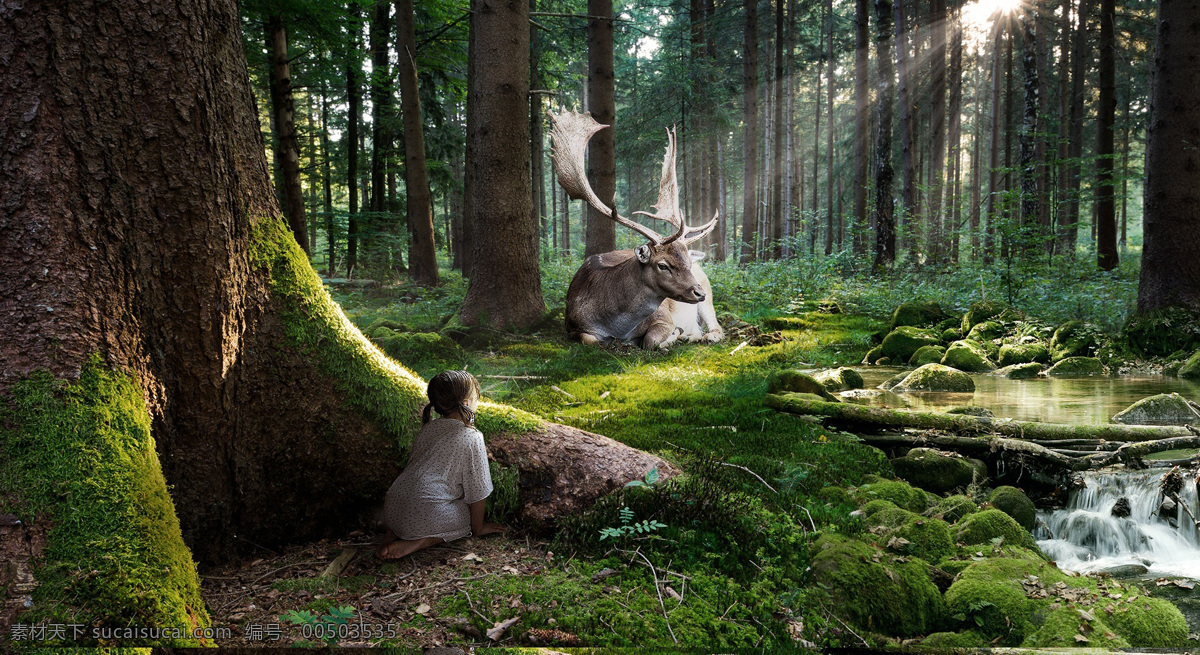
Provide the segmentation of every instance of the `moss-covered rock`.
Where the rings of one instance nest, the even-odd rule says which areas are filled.
[[[1032,531],[1036,524],[1036,510],[1032,501],[1020,490],[1011,486],[1002,486],[995,489],[989,496],[989,503],[1014,519],[1025,530]]]
[[[980,507],[968,496],[959,494],[941,499],[927,509],[925,514],[952,523],[956,523],[965,516],[978,512]]]
[[[1069,357],[1059,361],[1043,373],[1048,376],[1070,376],[1101,375],[1106,373],[1106,369],[1099,359],[1091,357]]]
[[[1200,378],[1200,350],[1197,350],[1194,354],[1189,357],[1186,361],[1179,369],[1177,373],[1178,377],[1183,378]]]
[[[1132,645],[1139,647],[1180,648],[1188,645],[1188,625],[1186,619],[1176,606],[1166,600],[1144,596],[1132,601],[1125,599],[1105,605],[1102,614],[1106,622]]]
[[[862,376],[857,372],[852,369],[845,367],[840,368],[823,371],[816,374],[813,377],[824,386],[826,390],[832,393],[854,389],[861,389],[865,385]]]
[[[1092,356],[1098,347],[1097,331],[1095,327],[1082,322],[1073,320],[1060,325],[1053,333],[1050,343],[1051,362],[1056,362],[1069,357],[1083,357]]]
[[[889,330],[894,330],[899,327],[909,326],[924,327],[934,326],[949,317],[936,302],[926,301],[914,301],[899,305],[893,312]]]
[[[1029,531],[1024,528],[1012,517],[1000,509],[987,509],[980,512],[968,515],[955,525],[955,540],[969,545],[992,544],[994,539],[1002,536],[1004,544],[1015,545],[1037,551],[1037,547]]]
[[[878,388],[889,391],[894,389],[899,386],[902,381],[910,375],[912,371],[904,371],[889,378],[879,385]]]
[[[1102,612],[1092,611],[1096,608],[1085,608],[1069,606],[1061,606],[1046,613],[1039,627],[1022,642],[1022,646],[1028,648],[1077,648],[1081,647],[1107,649],[1128,648],[1130,643],[1110,628],[1104,621]]]
[[[957,328],[947,328],[941,334],[942,343],[948,344],[952,343],[963,338],[963,332]]]
[[[901,508],[918,513],[925,511],[927,507],[927,499],[925,493],[903,481],[879,479],[860,486],[856,491],[855,495],[862,502],[866,503],[876,499],[886,500]]]
[[[819,396],[827,402],[839,402],[839,400],[830,393],[823,384],[812,376],[797,370],[784,370],[773,373],[768,382],[768,393],[783,393],[788,392],[813,394]]]
[[[875,531],[879,544],[893,552],[921,558],[928,562],[936,562],[953,553],[954,551],[949,524],[938,518],[923,516],[898,507],[884,508],[869,515],[866,520],[867,525],[882,529]]]
[[[893,362],[903,363],[908,361],[917,350],[923,346],[940,344],[940,335],[928,330],[908,326],[904,326],[894,330],[885,337],[881,345],[881,356],[889,358]]]
[[[394,332],[407,332],[412,330],[407,326],[394,320],[385,318],[380,318],[375,320],[367,327],[362,330],[362,333],[369,338],[374,338],[376,331],[382,328],[386,328]]]
[[[942,622],[945,614],[945,603],[929,576],[928,564],[919,559],[900,561],[865,543],[834,534],[824,534],[815,542],[812,568],[814,581],[828,591],[839,613],[859,628],[898,637],[909,637],[928,633]]]
[[[973,416],[983,418],[994,418],[995,416],[992,411],[985,407],[974,405],[968,405],[966,406],[954,407],[946,410],[945,414],[958,415],[962,415]]]
[[[946,351],[945,347],[938,345],[930,345],[928,346],[923,346],[916,351],[909,360],[907,364],[918,367],[930,363],[940,363]]]
[[[1118,341],[1128,353],[1140,357],[1164,357],[1180,351],[1193,352],[1200,346],[1200,311],[1194,311],[1178,306],[1165,308],[1135,315],[1122,329]]]
[[[1021,581],[1035,575],[1043,584],[1051,587],[1059,581],[1069,585],[1067,577],[1051,565],[1030,553],[1026,556],[990,558],[975,562],[963,570],[945,594],[947,610],[951,616],[983,634],[989,641],[999,638],[1001,645],[1017,645],[1037,629],[1034,620],[1036,611],[1049,605],[1049,601],[1038,600],[1028,597]],[[968,519],[980,515],[972,514]]]
[[[1038,377],[1046,367],[1044,365],[1036,362],[1030,362],[1028,363],[1016,364],[1004,367],[995,371],[995,375],[1000,375],[1010,379],[1029,379]]]
[[[972,630],[967,630],[962,632],[938,632],[930,634],[920,641],[920,647],[935,649],[939,651],[959,649],[976,649],[989,646],[988,641],[979,632]]]
[[[960,370],[941,364],[927,364],[908,374],[893,390],[897,390],[972,393],[975,389],[974,383],[970,376]]]
[[[1031,343],[1027,344],[1006,344],[1001,346],[999,352],[999,365],[1003,367],[1034,362],[1046,363],[1050,361],[1050,354],[1046,347],[1040,343]]]
[[[952,343],[947,350],[940,363],[946,366],[952,367],[960,371],[975,372],[988,372],[994,370],[995,366],[988,358],[988,354],[982,345],[975,341],[969,340],[961,340]]]
[[[1007,306],[1002,303],[991,301],[981,301],[973,304],[963,316],[961,325],[961,329],[964,334],[969,333],[974,326],[980,323],[999,315],[1007,309]]]
[[[1003,324],[997,321],[985,321],[974,326],[967,334],[966,339],[982,342],[1000,338],[1007,332]]]
[[[1112,422],[1131,425],[1181,425],[1195,423],[1200,419],[1200,409],[1195,408],[1188,400],[1176,393],[1156,395],[1141,399],[1112,417]]]
[[[964,488],[976,480],[982,480],[986,475],[986,465],[981,472],[974,462],[954,453],[944,452],[928,448],[913,448],[904,456],[892,460],[893,468],[897,476],[915,486],[934,493],[942,493],[959,488]]]
[[[866,353],[861,363],[871,365],[876,364],[879,358],[883,356],[883,351],[882,346],[875,346]]]
[[[889,500],[877,498],[868,502],[859,509],[864,517],[870,517],[885,510],[893,509],[900,509],[897,505]]]

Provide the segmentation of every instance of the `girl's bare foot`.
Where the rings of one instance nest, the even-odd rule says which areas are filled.
[[[383,559],[399,559],[422,549],[444,542],[443,538],[437,537],[427,537],[427,538],[412,540],[395,540],[380,546],[376,551],[377,556]]]

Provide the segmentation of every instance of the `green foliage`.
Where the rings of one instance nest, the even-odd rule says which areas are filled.
[[[351,606],[342,606],[333,608],[323,615],[306,610],[290,610],[279,616],[282,621],[299,626],[308,625],[313,627],[315,634],[330,646],[335,646],[339,640],[337,626],[345,625],[356,616],[356,609]]]
[[[644,520],[640,522],[633,522],[634,514],[628,507],[623,507],[620,511],[620,525],[615,527],[608,527],[600,530],[600,541],[607,539],[617,540],[634,534],[645,535],[668,526],[655,520]]]
[[[1158,357],[1171,355],[1180,351],[1189,353],[1200,347],[1200,314],[1181,307],[1170,307],[1134,316],[1124,327],[1115,343],[1119,349],[1137,357]]]
[[[488,498],[485,507],[492,522],[507,523],[517,517],[521,508],[519,481],[519,470],[515,467],[504,467],[493,461],[489,461],[490,474],[493,484],[493,492]]]
[[[75,382],[60,381],[41,371],[15,383],[0,418],[9,429],[0,430],[0,455],[5,461],[0,480],[0,494],[19,499],[13,511],[28,524],[48,527],[47,541],[33,574],[40,584],[33,594],[33,608],[21,616],[25,623],[80,623],[111,627],[138,625],[178,628],[185,631],[209,625],[194,563],[183,539],[150,433],[150,419],[140,386],[127,375],[107,369],[98,356],[91,357]],[[173,645],[198,645],[197,641],[188,638],[161,642]]]

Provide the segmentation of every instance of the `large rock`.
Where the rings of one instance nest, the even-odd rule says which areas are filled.
[[[813,376],[815,380],[819,382],[831,393],[855,389],[861,389],[865,386],[862,376],[852,369],[845,367],[823,371]]]
[[[930,345],[919,348],[908,361],[909,365],[918,367],[930,363],[939,363],[945,354],[946,349],[939,345]]]
[[[969,340],[959,340],[950,345],[940,363],[946,366],[952,367],[961,371],[974,372],[988,372],[995,369],[995,365],[989,360],[985,348],[977,342]]]
[[[1043,375],[1054,376],[1070,376],[1101,375],[1106,373],[1105,367],[1099,359],[1091,357],[1069,357],[1058,362],[1045,371]]]
[[[899,305],[893,313],[890,326],[890,330],[905,326],[928,327],[935,325],[950,317],[944,312],[936,302],[924,301],[914,301]]]
[[[1046,347],[1040,343],[1031,343],[1027,344],[1006,344],[1000,347],[999,354],[999,363],[1001,367],[1035,362],[1046,363],[1050,362],[1050,354]]]
[[[1036,362],[1029,362],[1031,363],[1017,364],[998,369],[995,373],[1010,379],[1025,379],[1036,378],[1045,369],[1044,365]]]
[[[884,339],[881,345],[881,357],[887,357],[892,362],[901,364],[908,361],[917,350],[923,346],[940,344],[940,335],[928,330],[908,326],[904,326],[890,332]]]
[[[1187,360],[1179,370],[1177,374],[1179,378],[1200,378],[1200,349]]]
[[[949,525],[942,519],[923,516],[898,507],[893,507],[865,513],[866,517],[865,523],[877,536],[873,541],[893,552],[921,558],[930,563],[935,563],[954,552]],[[878,503],[887,501],[872,501]]]
[[[973,304],[964,315],[961,324],[961,329],[964,334],[969,333],[974,326],[998,315],[1006,310],[1007,306],[1002,303],[993,301],[982,301]]]
[[[966,339],[982,342],[1000,338],[1005,334],[1006,330],[1003,324],[997,321],[985,321],[974,326],[967,334]]]
[[[944,452],[928,448],[913,448],[905,456],[891,460],[896,475],[916,487],[932,492],[940,494],[959,488],[964,488],[974,481],[984,479],[987,474],[986,465],[981,461],[964,458],[954,453]]]
[[[975,388],[974,383],[970,376],[962,371],[940,364],[927,364],[917,369],[908,375],[893,389],[897,391],[924,391],[974,393]]]
[[[520,481],[521,517],[536,527],[549,528],[561,517],[578,513],[588,507],[599,497],[621,488],[628,482],[641,479],[656,466],[661,480],[677,475],[679,470],[659,457],[630,447],[607,437],[562,425],[547,423],[543,429],[515,436],[502,433],[488,438],[488,450],[493,459],[502,466],[518,468]]]
[[[1052,363],[1070,357],[1086,357],[1094,354],[1098,346],[1095,327],[1079,321],[1068,321],[1057,328],[1052,335],[1049,349]]]
[[[956,524],[955,541],[970,545],[991,545],[996,538],[1002,537],[1004,545],[1015,545],[1037,551],[1037,547],[1030,533],[1008,514],[999,509],[989,509],[966,516]]]
[[[883,351],[882,346],[875,346],[866,353],[861,363],[867,365],[871,365],[876,364],[879,359],[883,356]]]
[[[769,380],[768,387],[768,393],[780,393],[789,392],[814,394],[829,402],[841,402],[827,390],[824,384],[812,376],[796,370],[784,370],[773,374]]]
[[[1175,425],[1194,424],[1200,421],[1200,407],[1176,393],[1156,395],[1141,399],[1112,417],[1112,422],[1131,425]]]
[[[1020,490],[1011,486],[1002,486],[995,489],[989,497],[989,501],[993,507],[1002,511],[1014,519],[1024,529],[1032,531],[1036,524],[1036,510],[1032,501]]]

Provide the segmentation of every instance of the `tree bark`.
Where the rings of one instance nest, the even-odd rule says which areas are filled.
[[[371,91],[372,111],[371,205],[370,211],[381,213],[388,211],[386,177],[389,167],[393,137],[391,126],[392,104],[391,76],[389,62],[390,2],[377,2],[370,25],[370,46],[372,53]],[[378,223],[378,217],[373,222]]]
[[[932,263],[941,263],[946,257],[945,247],[946,237],[943,222],[942,202],[946,152],[947,124],[947,73],[946,69],[947,49],[947,15],[946,0],[931,0],[929,21],[932,44],[930,49],[931,65],[930,165],[928,184],[929,191],[929,255]]]
[[[467,325],[484,324],[499,328],[529,327],[545,313],[536,248],[537,226],[532,220],[531,183],[529,175],[528,58],[528,5],[524,2],[507,4],[494,0],[478,0],[476,13],[476,47],[475,68],[468,99],[475,107],[477,125],[474,136],[475,178],[473,187],[477,237],[472,245],[472,277],[459,315]]]
[[[869,92],[869,73],[868,69],[869,47],[869,0],[855,0],[855,117],[854,140],[855,149],[854,170],[854,218],[852,230],[853,253],[859,256],[866,254],[866,238],[868,230],[867,204],[869,148],[868,134],[869,122],[868,110]]]
[[[398,72],[404,135],[405,177],[407,223],[410,231],[408,272],[415,283],[435,287],[439,280],[434,238],[432,199],[428,180],[416,65],[416,47],[413,0],[396,0]]]
[[[950,244],[950,260],[956,264],[959,260],[960,231],[963,226],[961,196],[962,160],[962,132],[961,128],[963,69],[963,30],[960,8],[953,13],[951,19],[951,31],[949,77],[949,108],[948,137],[950,164],[949,183],[951,191],[947,194],[945,211],[946,227],[943,232]]]
[[[478,29],[476,20],[472,19],[468,21],[467,88],[467,97],[464,108],[465,133],[463,197],[463,207],[459,245],[462,276],[468,279],[473,275],[476,222],[475,186],[476,182],[477,154],[475,145],[478,128],[476,116],[476,103],[472,95],[472,86],[479,74],[477,51]],[[480,0],[469,0],[469,9],[473,18],[478,9]]]
[[[602,124],[612,126],[615,120],[615,78],[614,71],[613,10],[612,0],[588,0],[588,18],[587,39],[588,51],[587,106],[595,120]],[[615,147],[614,127],[595,133],[588,145],[587,173],[596,194],[607,207],[614,207],[616,186]],[[585,240],[585,257],[616,250],[615,222],[594,208],[588,207]]]
[[[275,118],[278,160],[283,179],[277,182],[283,193],[285,217],[299,245],[308,253],[309,249],[304,202],[299,169],[299,146],[295,127],[294,104],[288,54],[286,28],[279,13],[268,16],[266,28],[271,51],[271,76],[272,96],[275,100]]]
[[[1000,185],[1000,172],[1001,132],[1000,128],[1002,117],[1001,79],[1003,74],[1001,67],[1002,40],[1007,20],[1002,14],[997,14],[994,19],[992,47],[990,144],[989,153],[989,178],[986,217],[987,222],[983,250],[983,260],[985,264],[991,263],[995,253],[995,233],[1000,221],[999,197],[1002,192]]]
[[[538,27],[531,22],[530,28],[530,132],[531,150],[530,171],[533,195],[533,223],[538,226],[538,236],[536,247],[541,259],[546,261],[553,248],[542,248],[542,240],[550,237],[546,210],[544,168],[543,94],[536,91],[543,91],[544,84],[540,67],[540,62],[542,49]],[[530,0],[530,12],[536,10],[536,0]]]
[[[1196,113],[1200,91],[1200,41],[1194,33],[1194,19],[1200,9],[1197,0],[1166,0],[1160,2],[1157,35],[1151,73],[1150,113],[1146,161],[1146,179],[1144,207],[1144,242],[1138,294],[1138,311],[1144,313],[1174,306],[1200,311],[1200,271],[1194,263],[1200,260],[1200,203],[1197,198],[1200,187],[1200,152],[1190,145],[1200,143],[1200,126]]]
[[[1067,217],[1060,227],[1060,249],[1071,261],[1075,258],[1078,239],[1081,197],[1081,161],[1083,149],[1083,127],[1085,108],[1085,91],[1084,87],[1086,72],[1085,62],[1088,49],[1087,27],[1089,0],[1078,0],[1077,16],[1071,56],[1071,96],[1067,169]]]
[[[834,178],[833,167],[834,161],[833,146],[834,130],[835,62],[833,41],[834,33],[834,23],[833,0],[828,0],[826,9],[827,15],[826,51],[827,65],[827,92],[826,187],[826,221],[825,252],[827,256],[832,254],[835,237],[834,216]]]
[[[1021,200],[1021,224],[1018,240],[1018,250],[1027,255],[1032,254],[1038,231],[1039,202],[1037,186],[1039,163],[1036,158],[1035,141],[1038,137],[1039,100],[1040,90],[1037,41],[1035,32],[1037,17],[1036,5],[1027,3],[1023,6],[1020,23],[1023,44],[1022,61],[1024,92],[1024,108],[1020,136]]]
[[[771,210],[770,214],[771,232],[770,258],[779,260],[782,256],[783,229],[785,218],[782,212],[783,170],[784,122],[784,46],[785,0],[776,0],[776,16],[773,113],[771,179]]]
[[[1115,91],[1115,0],[1101,0],[1099,52],[1099,91],[1096,200],[1097,206],[1097,263],[1102,270],[1112,270],[1118,265],[1119,256],[1117,248],[1113,175],[1114,161],[1114,125],[1116,104]]]
[[[745,264],[755,259],[756,225],[758,209],[757,189],[758,101],[757,0],[744,0],[743,100],[743,219],[741,235],[740,263]]]
[[[896,63],[898,83],[897,91],[901,140],[901,167],[902,171],[901,202],[901,215],[905,228],[906,239],[909,246],[910,255],[916,253],[916,246],[921,240],[921,228],[919,218],[916,214],[916,154],[913,149],[916,118],[913,111],[913,104],[910,92],[911,77],[909,67],[909,41],[904,4],[905,0],[896,0],[893,8],[895,24],[896,48]]]
[[[892,151],[891,138],[893,126],[892,93],[894,75],[891,50],[893,6],[890,0],[874,0],[876,13],[876,45],[879,87],[877,95],[875,157],[875,199],[873,220],[876,230],[874,267],[877,271],[891,266],[895,260],[895,221],[894,217]]]
[[[973,129],[971,151],[971,161],[969,226],[971,250],[971,260],[976,263],[982,256],[981,227],[982,181],[983,131],[985,111],[983,82],[985,66],[982,47],[976,59],[974,79],[974,99],[972,113]]]
[[[325,214],[325,226],[327,237],[327,274],[334,278],[336,269],[337,240],[335,236],[335,226],[332,197],[332,176],[331,163],[332,155],[329,140],[329,101],[326,81],[322,79],[320,90],[321,117],[320,119],[322,164],[323,210]]]
[[[357,262],[359,220],[358,222],[359,199],[358,192],[359,127],[361,116],[361,96],[362,90],[359,78],[361,71],[361,56],[359,45],[361,12],[356,3],[350,3],[349,27],[351,31],[350,42],[347,49],[346,76],[348,107],[346,140],[347,152],[347,170],[348,204],[346,274],[348,278],[353,278]]]
[[[1070,167],[1067,160],[1069,156],[1070,110],[1071,105],[1070,88],[1072,64],[1071,60],[1072,12],[1073,0],[1062,0],[1060,21],[1060,56],[1057,67],[1059,72],[1059,96],[1057,138],[1058,175],[1054,206],[1054,253],[1063,253],[1063,235],[1068,216],[1066,197],[1069,186],[1068,172]]]

